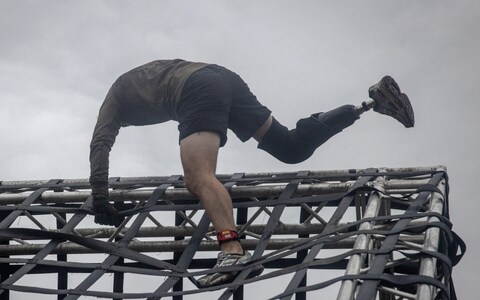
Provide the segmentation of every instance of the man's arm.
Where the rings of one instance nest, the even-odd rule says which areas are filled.
[[[109,157],[109,154],[117,136],[121,125],[120,116],[120,109],[118,101],[113,95],[111,89],[100,109],[90,146],[90,167],[91,171],[90,176],[90,183],[92,187],[92,194],[102,194],[108,196]]]

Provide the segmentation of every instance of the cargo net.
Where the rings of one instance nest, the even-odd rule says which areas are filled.
[[[448,183],[444,167],[347,170],[217,175],[232,197],[237,227],[242,246],[253,254],[247,265],[213,269],[219,249],[212,226],[199,201],[187,191],[182,176],[127,178],[110,178],[111,199],[126,218],[118,228],[97,225],[93,222],[92,201],[87,180],[65,180],[2,182],[0,186],[0,299],[25,299],[34,293],[37,300],[44,299],[112,298],[117,299],[158,299],[166,297],[174,299],[289,299],[333,299],[456,299],[451,273],[465,251],[465,244],[451,229],[448,212]],[[213,287],[197,288],[197,278],[213,272],[237,272],[233,282]],[[255,266],[262,264],[266,270],[258,277],[249,276]]]

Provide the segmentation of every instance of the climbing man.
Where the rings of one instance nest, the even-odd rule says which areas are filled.
[[[186,188],[200,199],[216,231],[221,250],[215,267],[243,264],[250,260],[251,255],[242,249],[234,223],[232,201],[228,192],[215,176],[219,148],[224,146],[227,140],[227,129],[232,130],[243,143],[253,137],[258,143],[258,147],[283,162],[292,164],[302,162],[311,156],[317,148],[330,138],[355,122],[361,114],[370,109],[391,116],[407,127],[414,127],[414,114],[408,97],[402,93],[394,80],[388,75],[369,89],[370,100],[363,102],[360,106],[345,105],[324,113],[316,113],[298,121],[295,129],[289,130],[271,115],[271,111],[260,103],[244,81],[235,73],[221,66],[175,59],[154,61],[138,67],[120,76],[111,87],[100,109],[90,147],[91,183],[95,221],[100,224],[119,226],[124,219],[109,201],[108,178],[109,154],[121,127],[131,125],[137,126],[161,123],[171,120],[178,121],[180,152]],[[197,280],[200,287],[219,285],[234,280],[236,273],[211,273]]]

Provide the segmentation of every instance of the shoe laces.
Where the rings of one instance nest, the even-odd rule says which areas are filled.
[[[215,267],[219,267],[223,266],[224,262],[228,260],[228,259],[232,259],[236,258],[238,262],[238,259],[243,255],[239,254],[235,254],[225,253],[223,251],[219,253],[217,257],[217,262],[215,266]],[[233,264],[229,264],[229,265],[233,265],[236,263],[231,263]]]
[[[216,267],[220,266],[224,262],[227,257],[225,253],[224,252],[220,252],[217,257],[217,262],[215,266]]]

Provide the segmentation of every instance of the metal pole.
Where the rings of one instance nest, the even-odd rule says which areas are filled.
[[[0,282],[2,283],[9,277],[11,273],[10,268],[10,263],[1,263],[0,266]],[[10,291],[8,290],[0,290],[0,291],[4,292],[0,294],[0,300],[9,300],[10,298]],[[0,247],[3,247],[10,244],[9,240],[0,239]],[[4,212],[0,211],[0,222],[4,220],[8,215],[8,212]],[[9,254],[0,254],[0,258],[9,258]]]
[[[306,209],[302,207],[300,211],[300,219],[299,221],[301,224],[305,222],[309,215]],[[306,257],[308,253],[308,251],[307,250],[297,251],[297,259],[300,264]],[[295,299],[298,300],[306,300],[306,292],[299,292],[295,294]],[[307,285],[307,275],[306,273],[299,285],[299,287],[303,287]],[[302,238],[307,238],[310,236],[307,234],[299,234],[299,239]]]
[[[241,208],[237,209],[237,220],[236,222],[239,228],[240,228],[247,223],[248,219],[248,209],[246,208]],[[244,286],[239,286],[233,295],[233,300],[243,300],[244,298]],[[245,240],[245,237],[239,237],[243,240]]]
[[[376,191],[370,195],[366,209],[363,218],[368,218],[377,216],[381,205],[382,198]],[[346,280],[342,282],[337,299],[340,300],[350,300],[354,298],[357,281],[355,280]],[[365,254],[357,254],[350,257],[346,270],[345,275],[359,274],[365,260]],[[353,249],[363,249],[365,250],[369,249],[371,235],[367,234],[360,234],[356,239]],[[381,191],[383,191],[384,179],[383,177],[378,177],[374,182],[374,186]],[[371,230],[374,226],[373,222],[365,222],[360,225],[359,230]]]
[[[140,252],[183,252],[189,240],[175,241],[169,241],[157,241],[131,242],[127,248]],[[0,245],[0,256],[11,255],[34,255],[45,247],[47,244],[24,244],[20,245]],[[96,251],[70,242],[65,242],[58,245],[50,254],[80,254],[97,253]],[[284,239],[280,238],[271,238],[267,244],[267,250],[277,250],[291,245],[302,240],[297,238]],[[352,238],[347,238],[340,241],[334,242],[325,242],[324,249],[351,249],[356,239]],[[198,251],[219,251],[218,244],[214,241],[203,241],[199,246]],[[258,241],[257,239],[246,239],[241,241],[242,247],[247,250],[254,250]],[[423,237],[402,237],[401,240],[417,243],[422,243]]]
[[[173,291],[182,291],[183,289],[183,279],[179,279],[175,284],[173,287]],[[180,258],[182,254],[182,252],[174,251],[173,256],[174,264],[178,264]],[[177,212],[175,215],[175,224],[176,226],[180,226],[182,224],[183,220]],[[180,296],[174,296],[173,295],[172,300],[183,300],[183,295],[178,295]],[[180,236],[178,236],[174,238],[176,242],[177,241],[183,240],[184,238]]]
[[[278,196],[286,189],[287,183],[278,183],[274,185],[254,186],[236,186],[232,187],[230,193],[232,198],[253,197],[261,198],[264,197]],[[293,196],[319,195],[333,193],[340,193],[345,192],[353,185],[353,181],[348,182],[316,183],[300,185]],[[40,198],[43,204],[78,203],[83,203],[91,193],[88,189],[84,191],[60,192],[54,193],[50,191],[44,191]],[[110,194],[111,200],[119,202],[133,200],[147,200],[151,195],[154,189],[134,190],[119,190],[112,190]],[[385,183],[385,189],[387,192],[391,189],[415,189],[423,185],[428,183],[428,179],[418,179],[414,180],[390,180]],[[22,193],[4,193],[0,194],[0,206],[20,204],[33,192],[26,192]],[[197,199],[191,194],[184,188],[175,188],[166,191],[160,200]],[[367,183],[366,186],[371,186],[371,183]]]
[[[308,176],[310,178],[316,178],[320,177],[324,180],[337,180],[354,176],[361,176],[365,173],[365,169],[349,169],[347,170],[325,170],[309,171]],[[150,186],[158,186],[161,181],[167,182],[170,176],[150,176],[148,177],[118,177],[116,181],[111,183],[113,185],[124,185],[144,183],[150,184]],[[426,167],[391,168],[383,168],[382,171],[388,173],[410,173],[429,174],[440,169],[446,170],[446,166],[430,166]],[[297,172],[261,172],[259,173],[245,173],[242,178],[247,179],[261,177],[276,179],[291,178],[297,178]],[[22,188],[40,186],[47,184],[49,180],[28,180],[24,181],[1,181],[0,188]],[[78,189],[82,188],[89,189],[90,185],[88,179],[82,178],[84,179],[64,179],[60,185],[60,186],[71,187]],[[233,174],[216,174],[217,178],[221,180],[230,180]]]
[[[61,289],[67,289],[68,287],[68,274],[69,273],[64,270],[59,270],[57,274],[58,278],[57,288],[60,290]],[[67,262],[67,254],[58,254],[57,257],[57,261]],[[56,221],[56,225],[58,230],[62,228],[65,225],[57,219]],[[59,216],[65,220],[66,220],[66,214],[59,214]],[[64,297],[62,295],[58,295],[56,299],[60,300]]]
[[[440,239],[440,229],[436,227],[431,227],[426,231],[425,242],[423,248],[425,250],[438,252],[438,248]],[[435,278],[436,272],[436,259],[432,257],[423,257],[421,261],[419,274]],[[426,300],[435,299],[436,295],[436,288],[426,284],[420,284],[417,291],[417,300]],[[442,195],[434,192],[431,198],[429,211],[442,214],[443,210],[444,199]],[[446,184],[444,179],[437,185],[441,192],[445,195],[445,188]],[[440,221],[438,217],[433,216],[428,218],[428,222],[436,222]]]
[[[113,291],[117,293],[122,293],[124,290],[124,273],[122,272],[114,272],[113,285]],[[118,265],[123,265],[125,261],[124,258],[119,258],[119,260],[117,262]],[[115,242],[119,242],[120,240],[120,238],[118,236],[116,239],[115,237]],[[119,298],[115,299],[113,300],[123,300]]]

